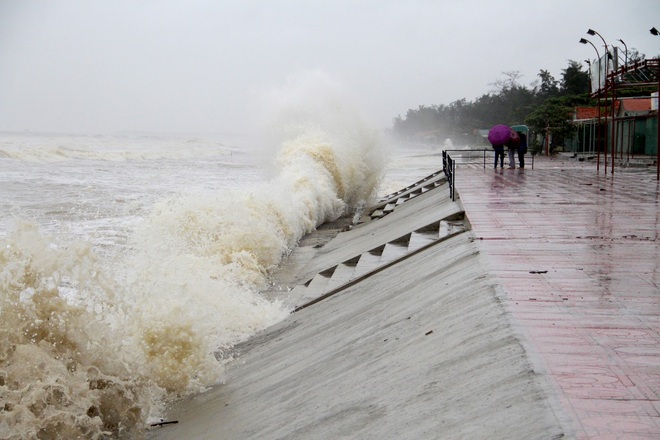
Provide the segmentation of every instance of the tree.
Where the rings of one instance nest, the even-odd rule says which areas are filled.
[[[508,89],[519,86],[519,80],[522,76],[519,71],[507,71],[502,73],[506,78],[497,80],[493,83],[489,84],[495,87],[492,93],[502,93],[503,90]]]
[[[572,95],[581,95],[588,94],[590,84],[588,72],[582,70],[582,64],[573,60],[569,60],[569,66],[565,69],[562,70],[561,90],[561,96]]]
[[[527,114],[534,105],[536,100],[535,92],[534,91],[523,86],[515,86],[507,89],[504,89],[500,95],[503,108],[498,115],[500,119],[501,123],[512,125],[521,123]]]
[[[517,71],[503,72],[504,78],[493,83],[497,90],[481,96],[472,102],[462,99],[455,101],[448,105],[420,106],[416,109],[410,109],[403,118],[399,116],[393,119],[394,131],[398,135],[430,138],[459,137],[478,128],[488,128],[498,124],[516,125],[524,122],[535,132],[539,134],[546,133],[548,126],[552,131],[554,144],[560,143],[574,131],[570,115],[576,105],[589,105],[589,73],[582,70],[582,65],[571,60],[567,68],[562,71],[562,78],[559,82],[546,70],[541,70],[538,75],[540,82],[530,88],[520,84],[519,80],[521,76]]]
[[[543,100],[558,96],[559,92],[558,81],[546,70],[541,70],[537,76],[539,77],[541,82],[537,95],[540,100]]]
[[[645,54],[641,53],[639,53],[637,49],[633,48],[631,48],[631,49],[628,53],[628,62],[631,63],[642,61],[645,59]]]
[[[571,120],[571,114],[574,108],[569,106],[564,105],[561,99],[555,98],[551,98],[535,108],[527,117],[525,121],[532,131],[541,134],[545,141],[548,135],[552,136],[552,143],[550,153],[558,145],[563,143],[565,138],[572,136],[575,132],[575,127]]]

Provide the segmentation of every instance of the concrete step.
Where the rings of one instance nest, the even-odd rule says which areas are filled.
[[[462,220],[460,221],[455,221],[441,220],[439,226],[439,237],[445,237],[451,235],[455,233],[465,231],[465,225]]]
[[[385,214],[383,210],[381,209],[377,209],[370,214],[370,216],[372,219],[381,217],[382,216]]]
[[[324,288],[323,293],[333,290],[347,283],[352,279],[358,262],[360,257],[359,256],[344,262],[338,265],[335,270],[330,279]]]
[[[374,270],[380,265],[380,261],[382,252],[383,245],[379,251],[374,252],[370,251],[365,253],[360,256],[353,275],[354,279],[358,277]]]
[[[337,266],[331,268],[320,272],[316,275],[309,281],[305,285],[307,289],[308,295],[313,294],[317,292],[323,292],[331,278]]]
[[[410,199],[411,196],[408,194],[406,195],[401,197],[396,200],[396,206],[397,206],[405,202]]]
[[[411,234],[410,240],[408,246],[408,252],[411,252],[421,248],[426,245],[432,243],[438,239],[438,230],[432,231],[424,231],[418,232],[416,231]]]
[[[386,264],[397,259],[402,257],[408,253],[408,240],[404,243],[398,242],[392,242],[385,244],[380,260],[380,265]],[[408,238],[410,235],[408,233]]]
[[[318,273],[311,279],[305,283],[294,288],[291,292],[291,297],[295,299],[296,304],[301,305],[320,297],[326,289],[337,267],[335,266],[331,268]]]

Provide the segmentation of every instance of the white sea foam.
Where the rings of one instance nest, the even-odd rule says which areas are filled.
[[[202,140],[198,137],[181,135],[165,137],[154,135],[89,135],[85,136],[60,134],[33,134],[27,133],[6,133],[0,137],[0,158],[7,158],[24,161],[47,162],[61,162],[76,159],[122,162],[132,160],[183,159],[196,155],[222,155],[229,156],[238,151],[233,143],[207,138]]]
[[[106,433],[125,438],[141,437],[147,418],[157,415],[166,401],[193,392],[222,380],[222,367],[230,347],[289,314],[281,303],[264,299],[259,294],[271,273],[302,236],[323,223],[358,210],[377,189],[385,158],[376,134],[341,106],[339,116],[317,113],[331,111],[335,104],[318,107],[308,114],[304,106],[295,112],[294,125],[279,119],[282,136],[271,180],[223,188],[208,174],[210,182],[184,181],[171,158],[219,157],[203,145],[168,152],[157,149],[123,151],[116,141],[96,147],[85,140],[71,138],[55,148],[53,141],[43,142],[30,153],[15,153],[21,149],[12,143],[2,145],[6,161],[49,162],[65,151],[61,187],[67,189],[66,175],[75,176],[81,169],[117,158],[128,162],[126,167],[101,167],[102,172],[148,186],[149,179],[122,173],[144,157],[162,161],[184,192],[170,186],[168,172],[152,176],[163,180],[160,199],[147,207],[109,207],[110,201],[132,199],[144,202],[142,193],[132,197],[128,183],[98,188],[82,203],[77,195],[47,197],[37,203],[36,192],[47,188],[37,186],[31,204],[71,204],[60,218],[50,212],[50,205],[39,210],[23,200],[11,213],[13,228],[0,237],[0,396],[3,408],[0,412],[0,438],[98,438]],[[70,180],[82,190],[94,185],[81,177]],[[14,176],[40,173],[42,168],[27,166]],[[31,212],[32,222],[16,220],[23,211]],[[97,213],[77,208],[92,200]],[[68,222],[69,227],[44,227],[44,223]],[[95,235],[92,229],[102,223],[108,230]],[[16,185],[23,198],[30,198],[25,186]],[[193,167],[204,167],[198,160]]]

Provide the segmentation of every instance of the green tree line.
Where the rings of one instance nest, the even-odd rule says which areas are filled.
[[[523,124],[527,125],[533,133],[543,136],[551,130],[554,142],[561,142],[563,138],[572,134],[575,127],[569,122],[576,106],[590,105],[589,90],[589,71],[583,70],[581,64],[570,59],[567,67],[562,70],[561,78],[557,80],[546,70],[540,70],[537,80],[529,86],[521,85],[519,71],[503,72],[504,78],[492,83],[495,87],[493,92],[485,94],[472,101],[461,99],[446,105],[442,104],[427,106],[421,105],[416,109],[409,109],[403,118],[400,114],[393,119],[393,130],[394,134],[405,139],[417,139],[428,137],[439,139],[449,138],[458,141],[465,139],[472,140],[474,129],[486,129],[498,124],[514,125]]]

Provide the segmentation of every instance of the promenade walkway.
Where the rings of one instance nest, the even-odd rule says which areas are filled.
[[[514,322],[525,337],[536,369],[550,378],[565,413],[572,417],[577,439],[660,438],[660,186],[656,180],[655,170],[633,172],[616,169],[614,175],[597,173],[595,163],[537,158],[533,168],[495,170],[469,165],[458,165],[456,188],[474,232],[482,258],[499,280]]]

